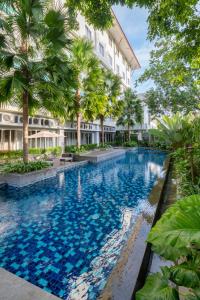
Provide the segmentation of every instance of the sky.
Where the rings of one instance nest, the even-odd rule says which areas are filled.
[[[132,77],[133,87],[135,82],[141,75],[148,66],[150,56],[150,52],[153,48],[153,43],[147,40],[148,23],[147,23],[148,11],[142,8],[135,7],[131,9],[124,7],[118,6],[114,6],[113,9],[131,45],[138,59],[141,66],[140,70],[135,70]],[[139,85],[135,90],[140,93],[146,92],[149,88],[153,86],[153,83],[149,81]]]

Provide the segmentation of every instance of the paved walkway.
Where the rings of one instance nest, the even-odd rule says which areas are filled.
[[[4,269],[0,268],[0,300],[61,300],[61,299],[51,294],[46,292],[40,288],[24,280],[9,272]]]

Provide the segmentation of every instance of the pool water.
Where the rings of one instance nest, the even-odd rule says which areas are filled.
[[[131,231],[138,216],[143,212],[152,213],[153,208],[148,201],[148,197],[161,171],[165,157],[165,153],[139,149],[128,152],[116,158],[96,164],[88,164],[60,173],[57,177],[22,189],[6,188],[0,191],[0,266],[26,280],[63,299],[90,300],[96,299],[104,287],[109,276]]]

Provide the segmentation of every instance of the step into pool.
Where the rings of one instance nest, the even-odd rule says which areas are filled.
[[[63,299],[72,300],[95,300],[104,288],[111,272],[119,258],[123,247],[126,243],[137,219],[143,212],[152,214],[152,204],[148,202],[148,197],[162,169],[166,154],[162,152],[140,149],[136,149],[118,157],[96,164],[88,164],[58,174],[56,178],[47,180],[22,189],[8,188],[0,189],[0,266],[39,287]]]

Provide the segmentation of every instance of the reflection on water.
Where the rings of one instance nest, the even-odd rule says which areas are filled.
[[[64,299],[90,299],[94,300],[104,287],[107,279],[138,217],[142,214],[151,217],[154,213],[155,207],[147,201],[149,195],[155,182],[161,171],[165,155],[151,151],[135,150],[117,158],[97,164],[90,164],[60,173],[57,177],[20,190],[14,189],[0,190],[0,234],[0,265],[10,271],[40,287]]]

